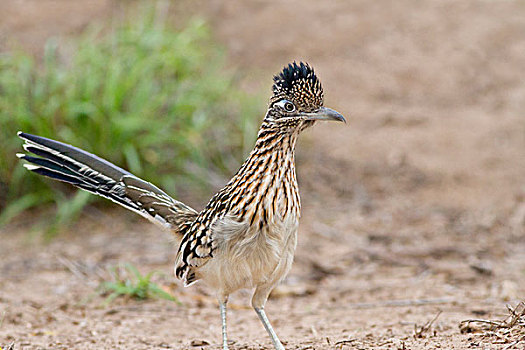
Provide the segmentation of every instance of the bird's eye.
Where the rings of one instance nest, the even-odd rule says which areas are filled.
[[[287,101],[284,103],[284,107],[285,111],[289,112],[293,112],[295,109],[295,105],[291,102]]]
[[[280,107],[285,111],[291,113],[289,112],[294,112],[296,109],[295,105],[291,102],[287,100],[282,100],[276,103],[276,105]]]

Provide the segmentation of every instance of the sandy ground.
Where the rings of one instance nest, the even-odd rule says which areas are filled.
[[[525,349],[523,334],[504,337],[479,333],[461,334],[458,323],[469,318],[502,319],[507,315],[506,304],[516,305],[525,296],[525,5],[519,1],[344,1],[230,2],[215,0],[193,6],[176,4],[175,10],[202,14],[210,20],[217,38],[227,49],[230,66],[239,70],[247,89],[269,89],[271,75],[292,59],[305,60],[314,65],[325,86],[326,105],[341,111],[349,120],[348,126],[322,124],[305,134],[298,148],[298,169],[304,209],[296,260],[290,275],[268,301],[267,311],[287,349]],[[16,349],[220,349],[220,321],[213,293],[202,284],[185,290],[171,276],[174,250],[165,234],[118,209],[107,214],[89,208],[79,223],[47,245],[34,238],[40,234],[15,225],[0,232],[0,347],[13,343]],[[113,1],[5,0],[0,3],[0,42],[4,51],[16,42],[38,54],[47,36],[71,36],[93,21],[103,21],[119,13],[123,3]],[[132,262],[144,273],[154,270],[164,272],[154,280],[178,297],[183,305],[163,300],[118,300],[107,306],[95,290],[101,279],[108,279],[108,268],[122,262]],[[232,349],[271,349],[271,342],[249,306],[250,293],[243,291],[232,296],[229,326]],[[441,312],[427,331],[420,329]]]

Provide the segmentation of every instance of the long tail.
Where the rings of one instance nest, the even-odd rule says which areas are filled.
[[[163,228],[170,230],[181,238],[185,227],[194,220],[197,214],[195,210],[181,202],[175,200],[158,188],[150,183],[140,179],[129,172],[101,158],[73,146],[46,138],[21,132],[17,135],[26,142],[23,146],[26,151],[33,154],[37,157],[21,153],[18,157],[28,162],[24,167],[33,172],[61,181],[66,182],[87,191],[109,199],[118,204],[135,212]]]

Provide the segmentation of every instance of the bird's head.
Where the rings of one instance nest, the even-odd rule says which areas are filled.
[[[285,67],[280,73],[274,76],[273,95],[270,99],[268,111],[265,118],[266,122],[273,127],[277,127],[281,129],[292,131],[297,129],[302,130],[312,125],[319,120],[335,121],[346,122],[343,116],[332,109],[323,106],[323,89],[320,82],[313,69],[309,65],[302,62],[298,64],[294,62]]]

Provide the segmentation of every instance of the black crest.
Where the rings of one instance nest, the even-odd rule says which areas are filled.
[[[309,81],[313,85],[318,84],[318,79],[313,70],[309,65],[302,62],[298,63],[294,62],[283,68],[283,71],[274,77],[273,91],[277,93],[284,90],[291,90],[296,83],[300,81]]]
[[[294,62],[283,68],[282,72],[275,76],[274,77],[273,91],[274,97],[286,97],[292,99],[300,105],[307,107],[322,106],[323,102],[323,90],[321,84],[312,67],[302,62],[298,63]]]

